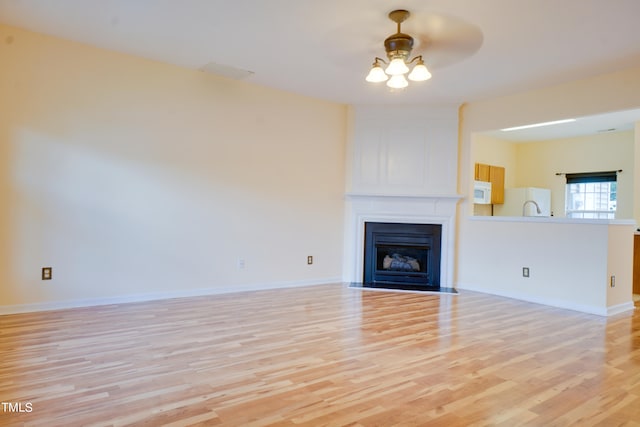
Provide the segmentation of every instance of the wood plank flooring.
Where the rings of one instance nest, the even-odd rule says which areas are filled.
[[[0,316],[0,426],[270,426],[609,426],[640,426],[640,315],[637,311],[607,318],[465,291],[456,296],[355,290],[336,284],[46,312]],[[29,403],[32,412],[14,412],[19,402],[23,411]]]

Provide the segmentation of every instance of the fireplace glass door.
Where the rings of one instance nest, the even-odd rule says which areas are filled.
[[[425,224],[381,223],[374,223],[366,222],[365,227],[364,282],[376,284],[409,284],[439,287],[440,263],[441,225]]]

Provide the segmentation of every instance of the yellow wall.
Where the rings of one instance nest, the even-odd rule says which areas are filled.
[[[475,134],[473,138],[472,148],[474,161],[472,167],[476,163],[482,163],[497,166],[501,166],[505,168],[505,188],[516,187],[517,163],[517,154],[516,147],[512,142],[499,139],[487,135],[479,134]]]
[[[616,219],[632,219],[634,194],[633,189],[634,164],[633,160],[634,146],[634,131],[628,131],[530,143],[516,144],[517,154],[517,178],[516,187],[538,187],[551,189],[552,195],[552,210],[556,216],[564,216],[565,202],[565,190],[566,180],[564,176],[557,176],[556,173],[569,173],[622,170],[617,179],[618,187]]]
[[[505,187],[511,187],[515,186],[516,160],[516,150],[514,145],[509,141],[501,140],[485,134],[475,134],[472,139],[473,141],[471,145],[472,157],[473,160],[469,166],[471,169],[471,178],[474,179],[475,167],[476,162],[496,166],[501,166],[505,168]],[[481,216],[489,216],[493,215],[493,205],[474,204],[473,214]]]
[[[552,210],[555,216],[564,217],[566,179],[562,176],[557,176],[556,173],[568,173],[619,170],[624,170],[618,177],[618,202],[616,218],[623,219],[633,219],[634,187],[634,131],[619,132],[533,142],[515,142],[502,140],[481,134],[474,134],[472,138],[473,163],[477,162],[505,166],[505,187],[531,187],[548,188],[552,190]]]
[[[59,301],[88,300],[127,295],[157,295],[195,293],[200,289],[225,288],[267,283],[296,284],[341,277],[346,107],[95,48],[0,25],[0,227],[0,305],[41,304]],[[52,265],[54,281],[40,281],[40,268]],[[314,255],[315,265],[307,266],[307,255]],[[245,259],[245,269],[238,269],[238,258]]]

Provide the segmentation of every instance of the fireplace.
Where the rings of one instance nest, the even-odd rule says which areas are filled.
[[[363,277],[363,282],[365,286],[413,290],[440,290],[441,247],[442,225],[438,224],[425,224],[374,222],[364,222],[365,229]]]
[[[418,225],[437,225],[440,231],[438,250],[440,261],[431,260],[431,271],[438,275],[439,293],[455,289],[453,284],[455,225],[456,206],[462,196],[454,195],[394,196],[374,194],[359,194],[349,193],[347,197],[347,209],[348,214],[345,232],[344,272],[343,281],[363,287],[364,274],[365,232],[365,225],[369,223],[383,223],[401,225],[413,224]],[[399,286],[410,286],[409,282]],[[433,248],[435,244],[429,246]]]

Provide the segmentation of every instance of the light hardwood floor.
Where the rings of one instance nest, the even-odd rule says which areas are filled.
[[[465,291],[456,296],[354,290],[338,284],[46,312],[0,316],[0,401],[32,405],[32,412],[12,413],[0,408],[0,426],[120,426],[124,425],[325,426],[571,426],[640,426],[640,313],[634,312],[606,318]]]

